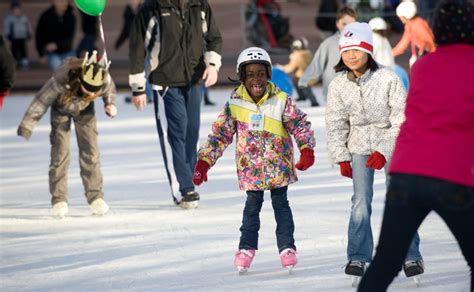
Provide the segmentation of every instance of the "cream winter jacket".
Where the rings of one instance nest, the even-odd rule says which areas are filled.
[[[387,68],[380,68],[375,71],[368,70],[362,77],[356,78],[351,72],[338,75],[329,85],[326,115],[327,142],[329,155],[333,162],[351,161],[352,154],[369,155],[376,150],[385,156],[387,160],[390,158],[400,126],[404,120],[404,111],[406,99],[406,93],[401,81],[395,73]]]

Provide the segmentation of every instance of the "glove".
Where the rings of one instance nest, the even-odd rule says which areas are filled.
[[[349,161],[344,161],[339,163],[340,169],[340,171],[341,175],[352,179],[352,170],[351,165]]]
[[[366,163],[366,167],[370,167],[378,170],[384,167],[386,160],[384,156],[377,151],[374,151],[369,157]]]
[[[301,154],[299,162],[296,163],[295,167],[299,170],[303,171],[308,169],[308,168],[314,164],[315,160],[314,153],[313,149],[307,148],[303,148],[305,149],[301,150]]]
[[[195,185],[199,185],[207,181],[207,173],[209,169],[209,164],[202,160],[198,160],[195,167],[192,180]]]
[[[0,91],[0,109],[2,109],[3,105],[4,98],[9,94],[8,90],[4,90],[6,91]]]
[[[27,140],[31,137],[32,133],[29,129],[23,127],[19,127],[17,130],[17,135],[23,137]]]

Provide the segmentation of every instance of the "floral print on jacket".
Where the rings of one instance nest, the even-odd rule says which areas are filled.
[[[292,135],[295,140],[299,150],[315,147],[314,133],[311,129],[311,123],[307,120],[307,116],[304,112],[297,108],[295,102],[285,93],[269,81],[266,93],[258,103],[254,102],[242,84],[232,92],[230,100],[226,103],[212,127],[212,132],[205,143],[198,152],[198,159],[205,161],[212,167],[225,150],[232,142],[235,133],[237,142],[235,156],[240,189],[245,191],[252,190],[270,190],[285,186],[297,181],[294,165]],[[250,116],[257,113],[262,113],[264,117],[264,125],[263,130],[251,130],[249,126]]]

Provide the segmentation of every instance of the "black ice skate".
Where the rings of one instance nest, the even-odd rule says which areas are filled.
[[[405,273],[406,277],[410,277],[422,274],[424,273],[424,266],[422,261],[406,261],[404,265],[403,264],[403,269]]]
[[[198,207],[198,203],[200,198],[199,193],[198,193],[194,191],[189,191],[191,192],[187,192],[183,197],[182,195],[182,199],[179,204],[183,209],[193,209]]]
[[[349,261],[345,268],[345,274],[352,276],[352,287],[356,287],[358,284],[360,279],[363,275],[365,272],[366,267],[366,263],[362,261]]]

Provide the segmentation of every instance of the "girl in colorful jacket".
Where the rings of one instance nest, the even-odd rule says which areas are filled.
[[[379,68],[373,57],[373,49],[372,32],[369,24],[356,22],[347,25],[342,32],[339,44],[341,56],[340,62],[335,67],[336,71],[340,72],[329,85],[326,119],[328,153],[331,159],[340,166],[341,175],[353,179],[352,209],[349,224],[347,253],[348,263],[345,270],[346,274],[360,276],[364,273],[366,263],[371,261],[373,250],[373,239],[370,221],[373,192],[374,171],[383,168],[387,169],[396,138],[401,124],[404,120],[404,113],[406,94],[400,79],[393,71],[385,67]],[[420,238],[416,234],[407,256],[407,265],[412,262],[421,263],[422,259],[418,247]],[[405,271],[407,276],[415,274]],[[386,174],[386,181],[388,185],[388,178]]]
[[[71,123],[74,123],[79,151],[80,172],[87,200],[93,215],[104,215],[108,212],[109,208],[103,197],[102,186],[102,174],[100,170],[100,163],[94,102],[97,97],[102,96],[105,113],[110,117],[114,117],[117,113],[115,102],[116,89],[115,84],[108,72],[109,64],[104,57],[97,61],[97,52],[93,51],[90,59],[87,53],[83,59],[67,58],[35,96],[28,108],[17,130],[17,134],[28,140],[31,136],[34,128],[46,112],[51,108],[51,131],[50,135],[51,149],[51,161],[49,169],[49,188],[52,196],[51,200],[53,217],[62,218],[68,213],[67,173],[70,161],[70,141]]]
[[[306,171],[314,162],[314,154],[313,149],[315,145],[314,134],[305,113],[298,109],[294,101],[271,82],[271,60],[267,52],[261,48],[251,47],[242,51],[238,58],[237,71],[241,85],[233,91],[230,98],[214,123],[207,141],[198,152],[198,158],[193,177],[194,184],[198,185],[207,180],[207,172],[232,142],[235,134],[237,138],[236,155],[237,169],[240,189],[247,191],[247,199],[244,207],[239,248],[235,255],[234,263],[241,273],[248,269],[258,247],[258,235],[260,224],[259,214],[261,209],[265,190],[270,190],[277,226],[276,237],[283,267],[292,268],[297,263],[296,250],[293,234],[294,224],[291,210],[287,198],[287,186],[297,180],[295,168]],[[301,154],[301,160],[294,165],[291,135],[293,135]]]

